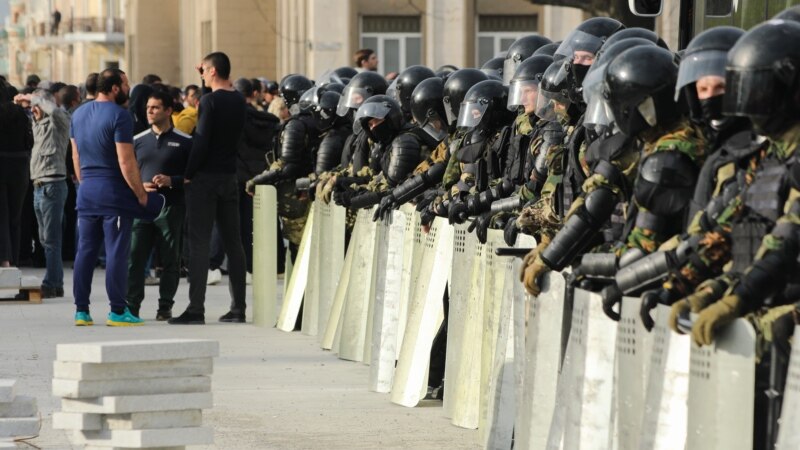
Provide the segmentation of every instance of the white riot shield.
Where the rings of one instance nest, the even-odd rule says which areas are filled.
[[[343,308],[351,271],[355,248],[352,244],[354,239],[351,239],[351,244],[348,248],[337,282],[331,307],[324,333],[321,343],[321,347],[326,350],[332,350],[338,354],[338,341],[335,337],[340,334],[340,330],[339,326],[342,315]]]
[[[649,361],[652,345],[652,336],[644,327],[639,316],[641,299],[637,297],[623,297],[621,304],[620,319],[617,325],[616,357],[614,387],[614,414],[612,419],[615,427],[613,435],[614,441],[610,448],[629,449],[639,448],[638,442],[640,434],[641,419],[644,406]]]
[[[420,214],[416,211],[412,205],[406,204],[401,207],[400,211],[404,212],[407,216],[405,241],[404,246],[403,275],[401,289],[401,299],[399,315],[397,354],[398,360],[408,320],[408,311],[420,273],[423,252],[425,247],[425,235],[422,230]]]
[[[776,450],[787,450],[800,448],[800,415],[800,345],[798,345],[798,339],[800,339],[800,332],[796,326],[794,330],[792,352],[790,357],[789,366],[784,392],[780,418],[779,422],[778,439],[776,445]]]
[[[686,450],[706,449],[713,448],[717,449],[752,448],[755,383],[755,332],[750,324],[744,319],[737,320],[718,331],[713,345],[701,347],[692,344],[690,366],[687,439]]]
[[[311,238],[309,244],[309,257],[307,277],[304,295],[302,303],[302,311],[301,332],[306,335],[312,336],[316,336],[318,331],[319,311],[319,285],[320,279],[319,275],[320,261],[320,233],[322,219],[320,215],[322,201],[318,199],[311,204],[311,214],[315,219],[312,224],[308,225],[312,227]]]
[[[344,243],[345,235],[345,208],[332,204],[326,204],[320,201],[318,206],[319,230],[317,235],[319,242],[318,294],[318,337],[321,341],[326,330],[340,277],[343,268],[345,253]]]
[[[495,256],[494,264],[497,270],[503,272],[502,278],[503,288],[502,295],[500,299],[496,346],[490,380],[489,398],[487,403],[486,430],[486,449],[505,450],[512,447],[515,419],[517,408],[516,384],[517,377],[515,361],[515,309],[524,308],[524,299],[518,303],[515,294],[515,285],[520,283],[515,278],[513,271],[514,265],[514,257],[507,256],[503,257]]]
[[[369,289],[370,295],[368,299],[367,320],[367,324],[364,338],[365,342],[361,361],[368,365],[371,363],[372,355],[372,347],[374,313],[377,297],[376,293],[377,287],[377,264],[378,234],[378,223],[372,221],[372,225],[375,230],[374,235],[375,241],[373,245],[373,263],[371,268],[370,277],[371,283]],[[367,211],[368,218],[372,218],[376,207]]]
[[[393,211],[390,223],[379,223],[377,227],[376,276],[375,305],[373,313],[373,327],[371,339],[372,347],[370,369],[370,390],[387,394],[391,389],[396,360],[400,302],[400,294],[403,271],[403,255],[406,225],[406,215],[399,211]]]
[[[302,304],[309,271],[309,265],[311,254],[311,249],[313,236],[314,210],[311,209],[304,229],[295,264],[292,270],[285,298],[277,322],[277,328],[283,331],[290,332],[294,330],[299,312]]]
[[[457,385],[459,360],[463,352],[464,327],[470,287],[475,248],[479,243],[474,233],[467,232],[468,223],[454,226],[454,234],[453,257],[449,279],[449,308],[447,318],[447,341],[443,409],[446,417],[452,417],[452,408],[455,386]]]
[[[370,211],[362,209],[358,211],[356,222],[361,225],[352,267],[343,312],[339,351],[338,358],[359,362],[363,361],[370,302],[372,295],[375,240],[376,225],[371,219]]]
[[[565,278],[560,272],[551,272],[545,275],[541,293],[536,298],[528,297],[528,312],[524,359],[525,364],[523,385],[515,435],[515,449],[533,450],[546,448],[548,434],[556,403],[556,393],[562,357],[561,342],[564,312]],[[524,293],[524,287],[519,283],[520,288]]]
[[[451,399],[452,423],[458,427],[474,429],[478,427],[480,402],[481,348],[483,331],[484,299],[485,259],[483,255],[486,250],[485,245],[481,244],[476,240],[472,260],[472,267],[470,273],[469,293],[464,311],[462,342],[460,349],[456,348],[457,365],[454,370],[456,376],[455,380],[449,383],[452,389],[447,388]]]
[[[667,326],[671,307],[660,304],[653,313],[655,325],[652,331],[652,349],[649,355],[650,361],[648,369],[649,373],[646,391],[644,412],[641,418],[641,428],[638,448],[642,450],[668,450],[684,448],[686,439],[688,388],[689,384],[690,336],[676,334]]]
[[[261,185],[256,187],[256,194],[253,201],[254,212],[253,218],[253,323],[258,326],[272,327],[276,324],[278,308],[276,304],[277,286],[277,250],[276,246],[277,238],[277,195],[274,186]]]
[[[548,441],[548,448],[563,448],[568,450],[607,449],[611,438],[611,424],[615,344],[616,338],[616,323],[607,318],[602,310],[602,301],[598,294],[575,288],[570,335],[564,363],[559,379],[556,407]]]
[[[432,343],[443,321],[443,297],[452,256],[452,229],[440,218],[436,218],[425,240],[425,250],[422,256],[420,275],[409,308],[407,324],[393,383],[391,395],[391,401],[402,406],[413,407],[423,398],[427,389],[427,379]]]
[[[341,347],[341,337],[345,314],[344,313],[352,275],[359,250],[359,242],[364,237],[363,228],[364,223],[356,220],[352,229],[346,257],[350,256],[349,269],[347,276],[347,281],[344,285],[344,292],[342,293],[341,308],[336,326],[331,350],[338,355]],[[338,302],[339,290],[342,286],[341,281],[337,288],[337,300]]]

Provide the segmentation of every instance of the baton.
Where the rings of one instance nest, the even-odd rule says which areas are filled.
[[[496,256],[507,256],[523,258],[533,249],[531,248],[516,248],[504,247],[500,247],[495,249]]]

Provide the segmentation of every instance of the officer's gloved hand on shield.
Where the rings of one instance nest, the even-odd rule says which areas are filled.
[[[491,221],[491,213],[487,212],[475,218],[466,231],[471,232],[475,231],[477,238],[481,244],[485,244],[487,240],[488,229]]]

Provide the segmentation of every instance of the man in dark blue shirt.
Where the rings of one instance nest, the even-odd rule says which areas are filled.
[[[75,324],[79,326],[93,325],[89,310],[92,277],[100,248],[104,244],[107,256],[106,269],[106,288],[111,308],[106,324],[112,326],[127,326],[142,325],[143,321],[130,313],[124,300],[127,283],[127,263],[133,217],[156,217],[163,206],[164,198],[155,193],[148,194],[141,180],[133,149],[132,120],[127,111],[121,107],[127,100],[129,89],[127,76],[119,69],[106,69],[98,77],[98,94],[96,100],[77,110],[73,116],[70,129],[73,162],[77,178],[80,182],[77,199],[79,242],[74,265],[73,293],[76,307]]]
[[[213,225],[216,220],[228,260],[229,283],[232,300],[230,311],[221,317],[220,322],[245,323],[246,293],[246,264],[240,231],[239,192],[236,175],[237,161],[237,147],[245,121],[245,98],[234,90],[229,79],[231,69],[230,60],[224,53],[216,52],[206,56],[199,67],[205,83],[213,91],[201,97],[198,120],[192,151],[185,171],[189,252],[189,305],[184,313],[169,320],[169,324],[205,324],[205,310],[204,305],[209,266],[209,246]]]
[[[171,310],[179,282],[180,253],[185,212],[184,185],[184,173],[192,146],[192,137],[173,127],[170,118],[173,112],[173,98],[165,92],[155,91],[149,95],[146,105],[147,120],[151,128],[134,137],[134,150],[145,189],[165,196],[166,204],[160,215],[154,220],[135,219],[133,223],[128,273],[127,304],[133,315],[140,317],[139,311],[144,297],[144,269],[148,258],[155,244],[163,269],[160,278],[158,308],[156,319],[162,321],[172,317]]]

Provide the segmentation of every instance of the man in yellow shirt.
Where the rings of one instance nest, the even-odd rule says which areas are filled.
[[[174,127],[183,132],[191,135],[196,127],[198,115],[197,109],[200,99],[200,89],[195,85],[188,85],[185,90],[185,108],[176,116],[178,117],[173,116]]]

